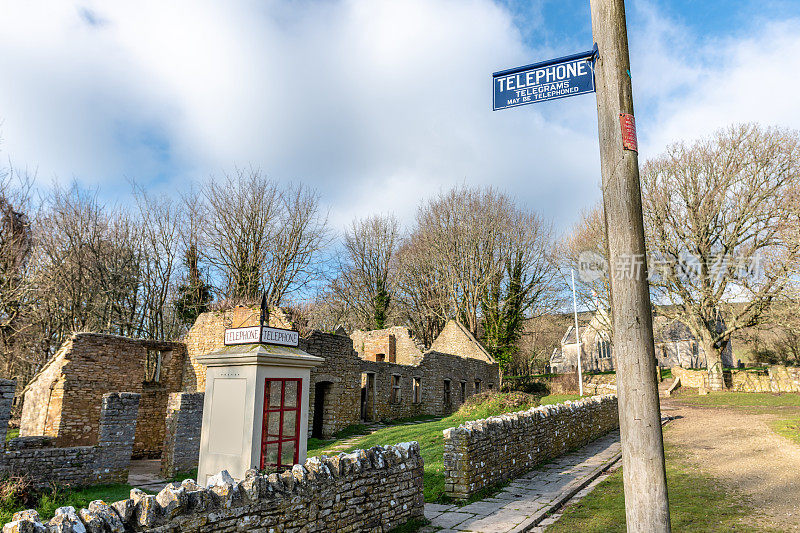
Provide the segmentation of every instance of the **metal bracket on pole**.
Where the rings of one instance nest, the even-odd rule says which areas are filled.
[[[263,343],[263,331],[265,323],[268,319],[268,306],[266,292],[263,292],[262,295],[261,305],[260,306],[261,310],[259,324],[259,343]]]

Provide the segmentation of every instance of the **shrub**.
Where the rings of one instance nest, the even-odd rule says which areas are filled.
[[[467,399],[452,417],[467,420],[474,420],[488,417],[503,413],[526,410],[539,405],[539,398],[533,395],[522,392],[506,392],[487,391],[481,393],[475,394]]]
[[[550,388],[547,383],[543,382],[524,379],[516,379],[514,380],[504,381],[502,389],[503,392],[521,392],[535,396],[539,398],[550,394]]]
[[[552,392],[555,394],[561,394],[571,392],[577,392],[579,388],[577,372],[573,372],[571,373],[559,374],[552,379],[551,384]]]
[[[38,500],[38,494],[29,478],[22,476],[10,476],[0,480],[0,523],[4,523],[10,521],[14,512],[31,507],[35,506]]]

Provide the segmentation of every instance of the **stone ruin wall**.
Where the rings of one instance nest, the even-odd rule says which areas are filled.
[[[170,395],[167,405],[165,437],[161,459],[161,474],[166,479],[174,478],[178,474],[188,472],[198,467],[204,398],[204,393],[200,393],[174,393]]]
[[[97,444],[103,394],[123,390],[140,394],[139,421],[133,455],[139,457],[160,457],[164,436],[164,417],[169,393],[180,390],[186,348],[180,343],[139,340],[111,335],[88,333],[75,333],[25,389],[20,431],[21,436],[52,436],[57,446],[89,446]],[[163,352],[159,382],[145,382],[145,364],[148,350]]]
[[[352,340],[353,348],[363,360],[376,361],[376,354],[384,354],[385,361],[404,365],[419,365],[423,355],[419,345],[412,335],[409,329],[401,326],[396,326],[388,328],[368,331],[355,330],[350,336]]]
[[[239,306],[221,311],[211,311],[203,313],[199,316],[182,341],[186,347],[187,356],[184,363],[182,389],[186,392],[205,392],[205,366],[197,362],[197,357],[206,354],[224,347],[224,332],[226,328],[232,328],[258,326],[260,317],[260,309],[246,306]],[[269,316],[269,326],[287,329],[293,328],[287,316],[279,309],[271,309]]]
[[[485,362],[494,363],[494,361],[480,344],[478,340],[463,326],[454,320],[450,320],[445,326],[442,331],[432,344],[429,351],[447,354],[456,354],[463,358],[480,360]]]
[[[260,475],[254,470],[249,470],[244,480],[237,482],[224,473],[213,477],[209,488],[201,488],[191,480],[169,485],[156,495],[148,495],[137,489],[131,490],[131,498],[108,504],[98,500],[91,503],[87,509],[60,508],[47,524],[42,524],[35,509],[14,514],[14,521],[4,525],[4,533],[29,531],[93,531],[185,532],[254,531],[352,532],[365,531],[388,532],[412,520],[423,520],[423,463],[417,443],[405,443],[392,446],[379,446],[333,457],[312,458],[281,474]]]
[[[47,362],[40,372],[36,374],[22,392],[24,399],[21,416],[20,427],[20,436],[44,436],[57,437],[61,422],[61,407],[63,403],[65,377],[62,372],[66,355],[71,352],[74,336],[63,344],[51,360]]]
[[[361,362],[353,349],[350,339],[345,336],[314,331],[306,337],[300,337],[299,348],[312,355],[322,356],[325,360],[320,366],[311,368],[309,399],[309,435],[313,429],[313,422],[315,418],[317,383],[323,389],[324,397],[322,425],[322,437],[331,438],[339,431],[351,425],[359,423],[360,417],[360,402]]]
[[[126,483],[135,438],[140,395],[133,393],[108,393],[101,397],[98,443],[92,446],[54,447],[52,437],[19,437],[6,442],[7,423],[16,384],[13,380],[0,380],[0,422],[5,421],[4,425],[0,426],[0,441],[6,445],[0,454],[0,475],[24,475],[40,488],[48,487],[53,483],[66,486],[81,486],[110,483]]]
[[[362,361],[362,372],[374,374],[375,392],[369,406],[370,420],[389,420],[424,415],[444,416],[457,410],[465,399],[477,392],[475,382],[480,381],[482,391],[499,387],[499,365],[474,359],[466,359],[455,355],[430,351],[425,353],[419,366],[414,366],[366,361]],[[392,403],[392,376],[400,376],[400,402]],[[420,378],[421,401],[415,404],[413,393],[413,378]],[[445,379],[450,381],[450,403],[445,403]],[[461,397],[461,382],[465,385],[465,398]],[[362,377],[362,386],[366,383]]]
[[[612,374],[583,375],[584,389],[584,394],[592,395],[611,394],[616,394],[617,390],[616,373]]]
[[[619,427],[617,397],[613,395],[603,395],[561,404],[541,406],[525,411],[502,415],[466,423],[458,427],[444,430],[445,495],[464,501],[482,489],[519,476],[537,465],[590,442]]]
[[[309,399],[309,433],[313,427],[317,383],[325,383],[325,399],[323,421],[323,436],[327,438],[344,428],[359,422],[360,414],[360,362],[349,337],[317,331],[313,331],[304,337],[300,337],[298,347],[310,354],[322,357],[326,360],[322,365],[311,369]],[[205,367],[197,362],[197,357],[224,347],[224,329],[231,327],[244,327],[258,325],[261,310],[240,306],[224,311],[202,313],[184,339],[188,354],[184,365],[182,390],[189,392],[203,392],[205,388]],[[291,328],[288,317],[277,308],[270,312],[269,322],[272,327]]]
[[[800,392],[800,368],[777,365],[770,365],[766,371],[758,369],[733,369],[724,371],[724,378],[729,390],[737,392],[761,392],[784,393]],[[698,370],[691,370],[679,367],[672,367],[672,377],[680,377],[682,387],[696,388],[705,390],[709,389],[708,373],[706,369]]]

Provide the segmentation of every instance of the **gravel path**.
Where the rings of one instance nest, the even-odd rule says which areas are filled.
[[[729,408],[690,407],[668,399],[661,404],[668,409],[663,414],[682,417],[669,424],[665,430],[665,440],[687,454],[689,459],[706,473],[718,479],[724,484],[747,496],[754,508],[764,515],[765,524],[786,531],[800,531],[800,446],[774,433],[768,423],[778,417],[773,414],[761,414]],[[787,413],[798,413],[797,409]]]

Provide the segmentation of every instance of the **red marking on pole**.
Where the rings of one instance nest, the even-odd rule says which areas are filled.
[[[629,150],[633,151],[638,153],[638,146],[636,132],[635,120],[633,114],[621,113],[620,112],[619,117],[623,143],[623,148]]]

